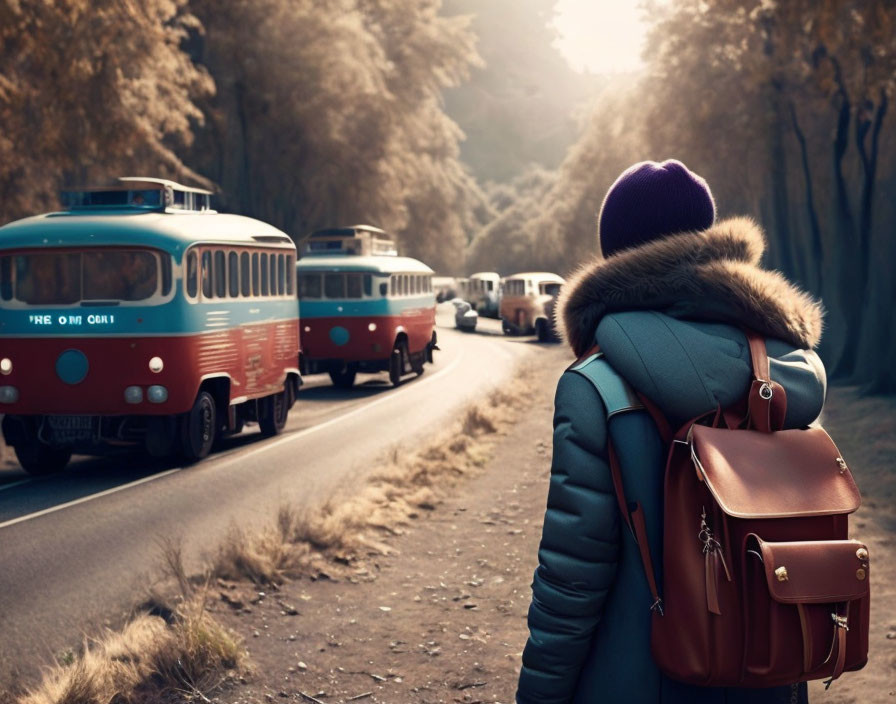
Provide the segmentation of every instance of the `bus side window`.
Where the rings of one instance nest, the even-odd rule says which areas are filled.
[[[383,282],[379,284],[379,288],[380,296],[384,297],[388,297],[389,287],[389,282]]]
[[[202,293],[204,298],[212,298],[213,294],[212,285],[212,255],[210,251],[202,251]]]
[[[277,287],[277,266],[276,262],[277,256],[274,252],[269,255],[270,267],[270,293],[273,297],[279,294]]]
[[[287,255],[285,260],[287,288],[286,294],[290,296],[294,295],[295,289],[295,285],[294,285],[296,273],[292,255]]]
[[[364,295],[368,297],[372,296],[372,275],[368,274],[363,274],[363,285]]]
[[[283,254],[277,254],[278,282],[279,292],[281,296],[287,293],[286,281],[285,255]]]
[[[186,283],[186,295],[190,298],[197,298],[198,289],[197,255],[195,251],[191,251],[187,254],[185,275]]]
[[[252,254],[252,295],[257,297],[260,293],[259,259],[259,254],[256,252]]]
[[[234,250],[228,253],[228,271],[229,295],[234,298],[239,297],[239,266],[238,255]]]
[[[8,256],[0,257],[0,299],[9,301],[12,297],[12,259]]]
[[[240,272],[241,294],[244,297],[249,297],[251,292],[251,272],[249,256],[248,252],[242,252],[240,255]]]
[[[261,296],[267,296],[269,291],[268,286],[268,254],[263,252],[260,256],[261,286]]]
[[[219,298],[224,298],[227,292],[226,269],[226,262],[224,250],[215,250],[214,255],[214,263],[213,272],[215,295]]]
[[[352,299],[359,299],[362,297],[361,288],[361,275],[356,273],[346,274],[346,280],[347,298]]]

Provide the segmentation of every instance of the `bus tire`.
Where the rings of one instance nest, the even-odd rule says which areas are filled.
[[[258,421],[261,434],[265,437],[272,437],[278,435],[286,425],[289,408],[287,393],[286,389],[258,400]]]
[[[514,330],[510,323],[506,319],[502,318],[502,331],[505,336],[514,336]]]
[[[43,476],[62,471],[68,463],[72,454],[71,450],[49,446],[41,442],[35,438],[33,441],[15,445],[14,448],[17,459],[24,470],[32,476]]]
[[[356,376],[356,370],[348,369],[343,369],[338,371],[331,370],[329,373],[332,383],[335,387],[343,389],[350,389],[354,384]]]
[[[550,338],[548,330],[547,320],[541,318],[536,321],[535,328],[537,338],[539,342],[548,342]]]
[[[400,383],[406,367],[406,360],[408,356],[407,349],[407,342],[404,340],[399,340],[393,348],[389,363],[389,374],[390,382],[397,387]]]
[[[188,462],[196,462],[206,457],[210,452],[214,443],[217,429],[217,415],[215,401],[211,394],[206,391],[200,391],[191,410],[182,416],[180,430],[181,448],[184,459]]]

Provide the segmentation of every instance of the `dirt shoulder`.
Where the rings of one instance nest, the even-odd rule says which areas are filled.
[[[374,702],[510,702],[515,690],[520,655],[527,636],[526,619],[549,473],[554,387],[568,360],[564,350],[550,347],[542,356],[544,363],[527,381],[540,390],[529,408],[509,433],[501,438],[484,470],[456,487],[453,496],[419,518],[399,536],[388,542],[394,553],[378,559],[347,580],[303,580],[287,583],[277,593],[249,594],[243,585],[219,589],[227,600],[240,602],[243,608],[218,604],[216,616],[244,636],[256,673],[220,699],[230,702],[265,702],[277,699],[308,701],[302,693],[325,702],[367,701]]]
[[[389,542],[394,553],[378,559],[346,580],[291,581],[275,592],[259,593],[241,585],[221,584],[216,616],[244,637],[256,671],[219,699],[236,704],[283,700],[333,702],[512,702],[522,649],[527,636],[526,617],[546,497],[551,451],[552,396],[556,381],[568,361],[560,348],[544,355],[545,364],[530,380],[539,390],[530,410],[500,442],[481,474],[457,486],[454,494]],[[892,482],[888,469],[896,464],[896,404],[891,400],[865,400],[849,390],[833,390],[826,423],[853,467],[868,500],[854,522],[854,533],[870,544],[874,600],[870,663],[862,672],[848,674],[828,692],[813,684],[813,702],[892,702],[896,696],[896,548],[892,531],[893,515],[887,511]],[[862,443],[857,428],[873,435],[874,443]],[[868,429],[868,403],[874,404],[873,431]]]

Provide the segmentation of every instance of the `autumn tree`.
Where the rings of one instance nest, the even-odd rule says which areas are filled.
[[[181,43],[196,20],[184,10],[185,0],[64,0],[43,3],[0,0],[0,222],[52,207],[56,201],[56,192],[60,185],[105,179],[125,173],[161,173],[182,178],[199,178],[185,167],[177,153],[192,139],[192,128],[203,120],[194,100],[214,90],[210,78],[181,50]]]
[[[194,38],[193,55],[214,76],[219,92],[203,105],[209,123],[189,157],[190,163],[221,185],[223,206],[273,222],[297,238],[318,227],[366,222],[380,226],[397,235],[404,250],[443,270],[460,270],[469,233],[474,230],[483,201],[478,187],[458,160],[459,129],[442,111],[441,92],[462,80],[477,59],[466,19],[439,15],[439,3],[404,0],[337,0],[330,2],[271,0],[193,0],[191,6],[201,21],[204,32]]]

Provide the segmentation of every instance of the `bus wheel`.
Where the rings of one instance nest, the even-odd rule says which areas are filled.
[[[405,340],[401,340],[396,343],[391,355],[389,365],[389,378],[394,387],[400,384],[402,376],[405,372],[408,353],[407,344]]]
[[[200,391],[191,410],[184,414],[181,420],[180,434],[181,438],[181,447],[184,458],[189,462],[194,462],[205,458],[210,452],[215,440],[217,426],[216,409],[213,397],[207,391]]]
[[[261,433],[265,437],[272,437],[279,434],[286,425],[289,407],[287,395],[285,390],[258,400],[258,421]]]
[[[14,450],[20,464],[25,471],[34,476],[43,476],[61,471],[68,463],[72,454],[70,450],[52,447],[41,442],[36,438],[32,441],[15,445]]]
[[[535,326],[537,338],[539,342],[545,342],[549,341],[548,327],[546,319],[538,319]]]
[[[354,384],[356,376],[356,371],[349,369],[343,369],[338,371],[330,370],[329,375],[334,386],[343,389],[350,389]]]
[[[502,318],[502,331],[505,336],[513,336],[514,332],[513,328],[507,320]]]

